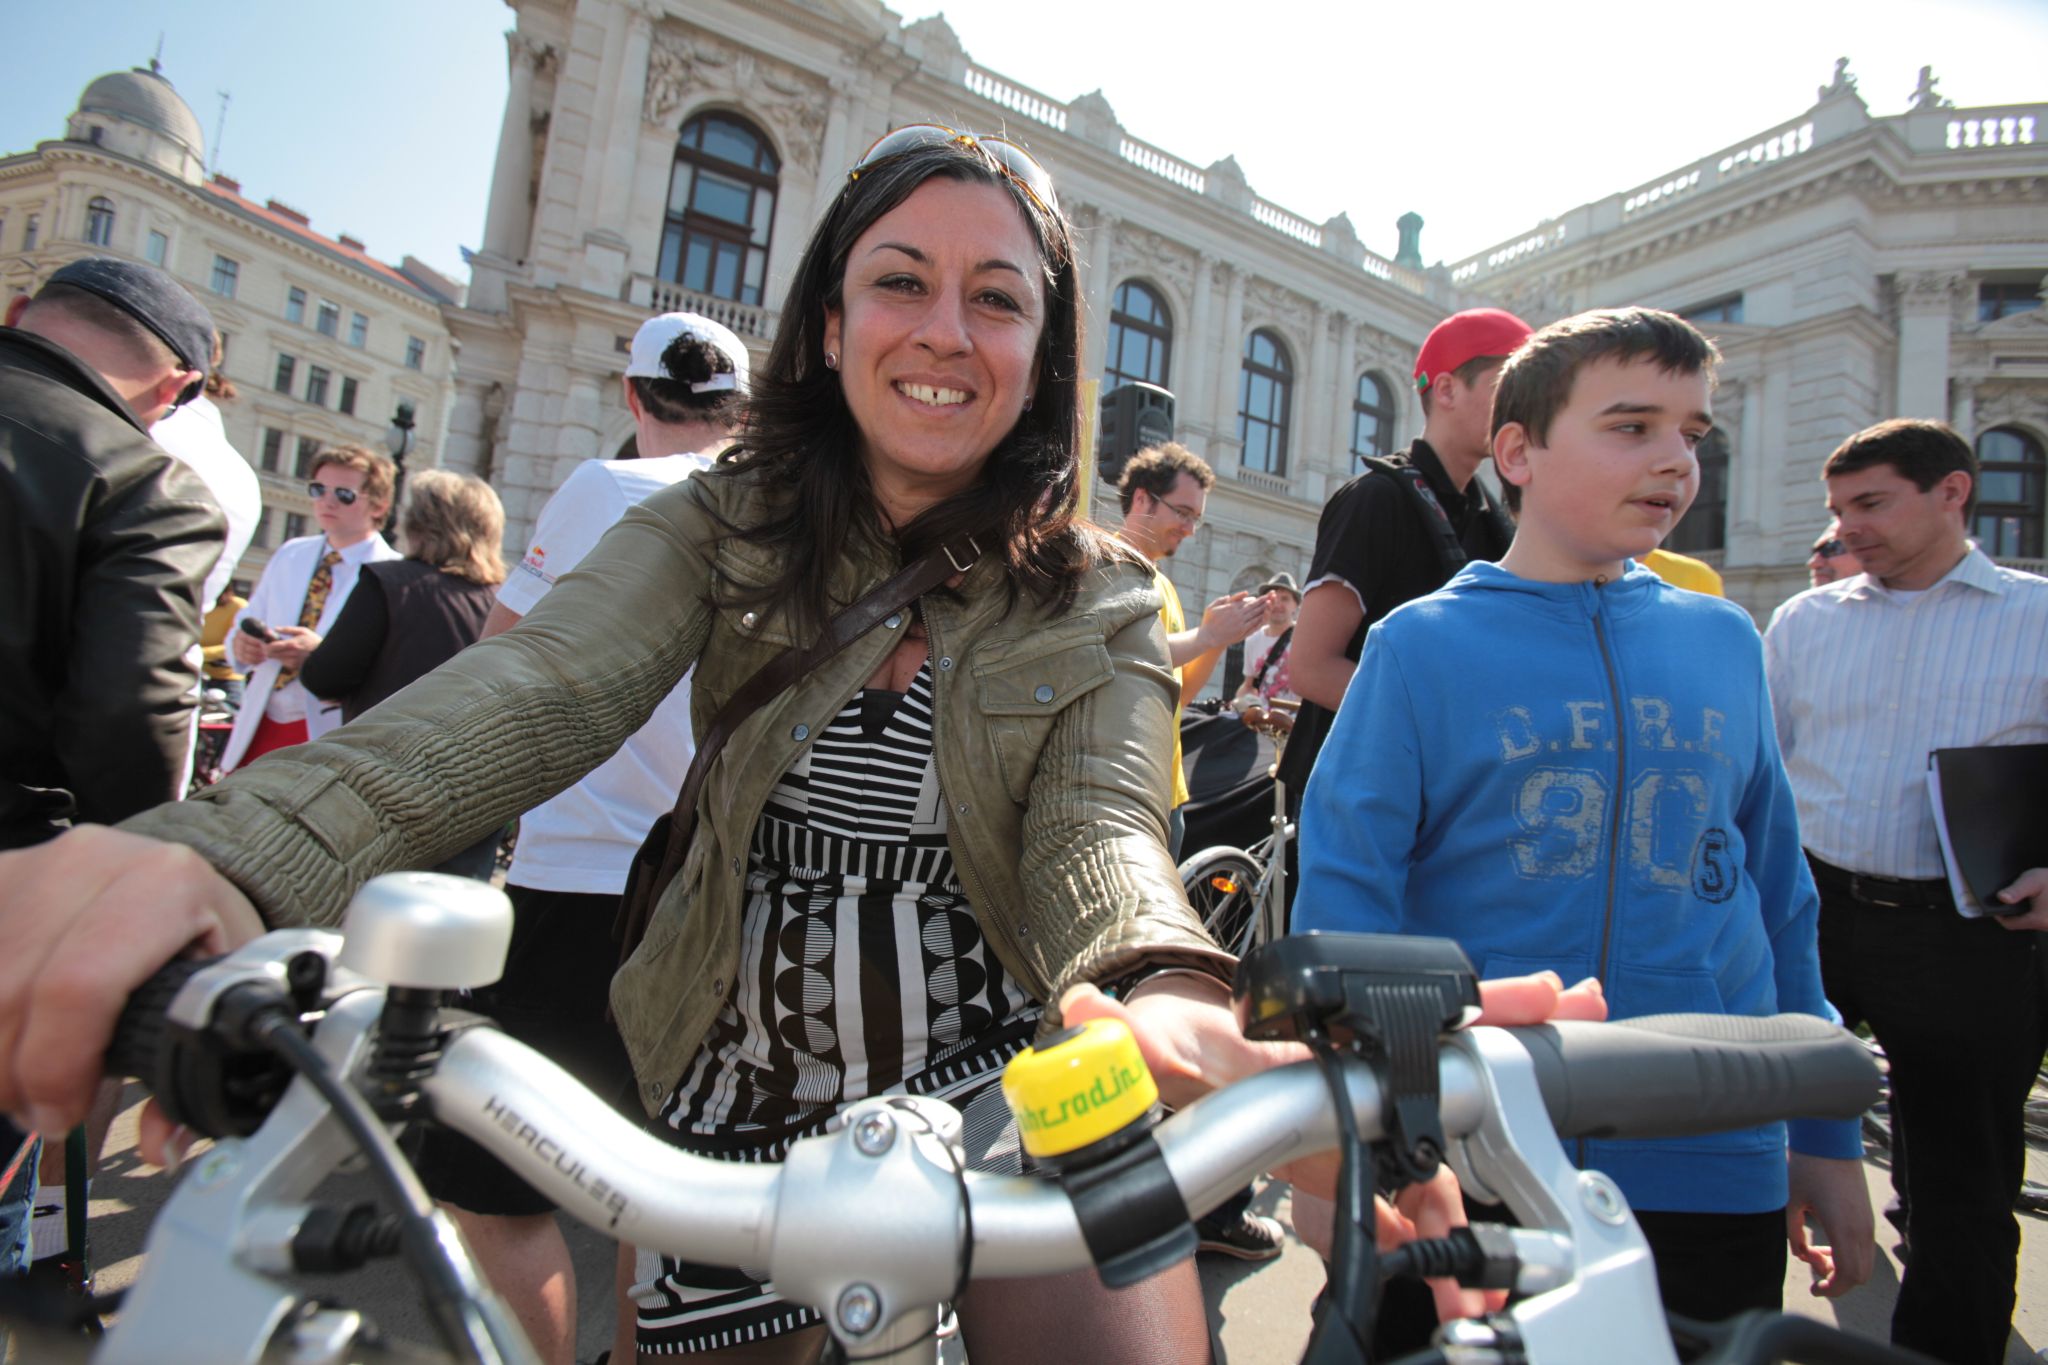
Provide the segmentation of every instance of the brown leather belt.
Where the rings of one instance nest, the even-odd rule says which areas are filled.
[[[1954,904],[1947,878],[1924,879],[1904,879],[1857,873],[1829,864],[1809,851],[1806,855],[1817,883],[1846,896],[1857,903],[1877,907],[1953,911]]]

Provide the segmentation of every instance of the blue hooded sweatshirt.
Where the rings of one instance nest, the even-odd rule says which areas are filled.
[[[1796,1010],[1839,1021],[1823,996],[1817,958],[1817,895],[1801,850],[1794,801],[1778,751],[1758,632],[1744,611],[1723,600],[1673,587],[1632,562],[1617,582],[1560,584],[1524,580],[1491,563],[1471,563],[1438,592],[1407,604],[1375,626],[1305,793],[1295,928],[1436,935],[1458,940],[1485,979],[1554,969],[1567,983],[1597,975],[1614,1019],[1680,1011],[1757,1016]],[[1696,1138],[1578,1143],[1578,1163],[1610,1173],[1638,1209],[1756,1214],[1787,1204],[1786,1124]],[[1789,1124],[1792,1150],[1828,1158],[1862,1156],[1858,1122],[1797,1120]]]

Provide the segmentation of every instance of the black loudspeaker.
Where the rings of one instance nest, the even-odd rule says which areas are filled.
[[[1115,485],[1129,459],[1141,450],[1173,440],[1175,395],[1159,386],[1134,381],[1108,391],[1101,396],[1097,464],[1103,481]]]

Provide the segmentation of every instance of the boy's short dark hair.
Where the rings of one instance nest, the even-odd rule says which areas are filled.
[[[1204,490],[1214,487],[1215,475],[1207,462],[1178,443],[1169,442],[1139,451],[1127,462],[1118,479],[1118,491],[1122,510],[1126,515],[1130,512],[1136,490],[1142,489],[1156,499],[1163,499],[1173,488],[1181,474],[1191,475]]]
[[[1834,450],[1823,465],[1823,480],[1887,464],[1925,493],[1952,472],[1961,471],[1969,476],[1971,485],[1965,508],[1966,519],[1974,510],[1980,473],[1977,459],[1969,443],[1951,427],[1939,421],[1899,418],[1881,422],[1852,435]]]
[[[1648,359],[1670,374],[1705,374],[1711,384],[1721,356],[1713,342],[1682,318],[1660,310],[1632,307],[1587,311],[1542,327],[1506,361],[1494,396],[1491,430],[1496,434],[1508,423],[1519,423],[1538,446],[1547,441],[1549,426],[1568,403],[1577,374],[1588,365],[1605,359],[1625,363]]]
[[[1506,356],[1475,356],[1451,370],[1450,374],[1459,380],[1462,385],[1470,387],[1486,372],[1503,364]],[[1419,391],[1419,398],[1425,418],[1433,412],[1433,391],[1437,386],[1433,384]]]

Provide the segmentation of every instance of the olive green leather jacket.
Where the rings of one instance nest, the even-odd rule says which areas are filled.
[[[664,489],[636,507],[512,630],[477,645],[322,741],[272,753],[196,799],[135,816],[128,829],[190,845],[250,896],[270,924],[334,924],[359,883],[390,868],[427,867],[580,779],[632,734],[693,664],[692,723],[700,735],[737,687],[796,637],[783,606],[733,607],[730,590],[769,583],[775,558],[720,529],[758,523],[763,506],[752,478],[718,470]],[[1003,966],[1051,1008],[1069,985],[1177,965],[1229,980],[1235,961],[1208,941],[1188,906],[1164,840],[1176,694],[1149,569],[1134,560],[1109,560],[1088,573],[1066,612],[1009,604],[1000,565],[984,555],[952,595],[935,592],[922,603],[932,659],[935,756],[953,853],[966,895]],[[706,776],[695,840],[635,954],[614,978],[611,1001],[650,1112],[670,1092],[709,1029],[739,968],[744,872],[751,834],[774,782],[884,661],[902,628],[885,624],[760,709],[734,734]],[[831,599],[847,604],[895,570],[893,550],[857,535],[831,571]]]

